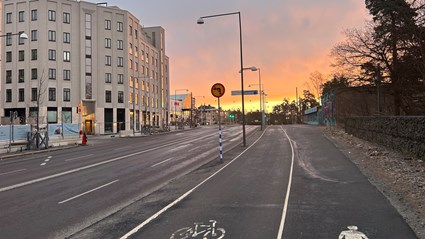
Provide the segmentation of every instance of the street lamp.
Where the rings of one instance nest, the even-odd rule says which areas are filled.
[[[242,117],[243,137],[243,146],[246,146],[245,122],[245,118],[244,99],[244,88],[243,67],[243,61],[242,32],[241,20],[241,16],[240,12],[234,12],[230,13],[221,14],[213,15],[200,17],[197,21],[197,24],[204,24],[204,19],[207,18],[219,17],[224,16],[233,15],[237,14],[239,18],[239,26],[240,54],[240,62],[241,68],[240,72],[241,76],[241,87],[242,107]]]
[[[260,102],[261,120],[261,130],[263,130],[264,124],[264,107],[262,103],[263,100],[264,102],[264,98],[262,101],[264,87],[263,86],[261,82],[261,69],[254,66],[247,68],[243,68],[243,70],[259,71],[259,86]]]
[[[184,91],[188,92],[190,90],[186,89],[177,89],[175,90],[174,101],[174,119],[175,129],[177,129],[176,116],[176,101],[177,101],[176,99],[177,95],[177,91]]]
[[[24,40],[27,39],[28,39],[28,35],[24,32],[20,32],[18,33],[14,33],[10,34],[10,33],[8,34],[0,35],[0,37],[6,37],[10,36],[19,35],[19,38]]]

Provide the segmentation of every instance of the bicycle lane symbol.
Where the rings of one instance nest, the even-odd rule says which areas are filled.
[[[186,227],[179,229],[172,234],[170,238],[171,239],[183,239],[192,238],[213,239],[220,239],[224,238],[225,234],[225,229],[216,227],[216,225],[217,221],[213,220],[209,220],[209,223],[197,222],[195,222],[193,227]]]
[[[350,230],[342,231],[340,234],[338,238],[339,239],[368,239],[368,237],[363,233],[359,231],[358,230],[357,232],[358,228],[357,226],[348,226],[347,228]]]

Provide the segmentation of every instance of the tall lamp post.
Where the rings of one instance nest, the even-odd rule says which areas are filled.
[[[258,87],[259,85],[260,104],[261,120],[261,130],[263,130],[264,124],[264,108],[262,103],[263,99],[263,86],[261,82],[261,69],[254,66],[245,68],[241,69],[244,70],[258,71],[259,73],[259,82]],[[250,84],[249,88],[251,86]]]
[[[184,91],[188,92],[190,90],[186,89],[177,89],[175,90],[174,101],[174,119],[175,129],[177,129],[176,114],[176,103],[177,91]]]
[[[239,12],[231,12],[233,13],[228,13],[213,15],[200,17],[197,21],[197,24],[204,24],[204,19],[207,18],[219,17],[224,16],[233,15],[237,14],[239,18],[239,22],[240,48],[240,62],[241,86],[242,108],[242,118],[243,138],[243,146],[246,146],[246,142],[245,123],[245,119],[244,98],[244,88],[243,67],[243,59],[242,34],[241,17],[241,13]]]

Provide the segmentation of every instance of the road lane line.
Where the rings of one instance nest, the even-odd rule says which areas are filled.
[[[95,154],[88,154],[90,155],[86,155],[78,157],[73,158],[65,159],[65,161],[71,161],[77,159],[79,159],[92,156]]]
[[[171,160],[175,158],[176,157],[172,157],[172,158],[167,159],[158,163],[151,166],[151,167],[155,167],[166,162]]]
[[[286,136],[289,141],[291,147],[291,151],[292,155],[290,173],[289,178],[286,195],[285,199],[284,206],[282,213],[282,217],[278,233],[277,238],[277,239],[281,239],[283,234],[283,231],[285,223],[288,205],[291,188],[293,174],[294,158],[294,150],[292,142],[286,131],[284,130],[282,126],[281,127],[281,128],[284,132]]]
[[[44,163],[40,164],[40,166],[45,166],[46,164],[47,163]]]
[[[267,129],[266,129],[256,141],[233,159],[227,164],[225,165],[216,172],[200,183],[181,196],[153,215],[136,227],[120,238],[121,239],[126,239],[141,229],[166,211],[180,202],[188,196],[199,187],[201,186],[230,165],[231,164],[237,159],[240,157],[252,147],[262,138],[265,133]]]
[[[0,173],[0,176],[14,173],[24,171],[27,169],[18,169],[20,170],[9,171],[11,172]]]
[[[193,148],[189,150],[187,151],[190,152],[191,152],[201,147],[199,146]]]
[[[110,163],[127,158],[138,155],[155,150],[173,145],[179,144],[180,143],[173,142],[172,143],[166,144],[134,153],[122,156],[93,164],[77,168],[59,173],[58,173],[40,178],[39,178],[13,185],[2,188],[0,188],[0,192],[2,192],[18,188],[29,185],[47,180],[66,175],[84,170],[99,166]],[[198,141],[205,138],[211,137],[211,135],[210,135],[188,141],[184,143],[188,143]]]
[[[87,194],[95,191],[110,185],[119,181],[120,180],[115,180],[111,182],[95,188],[91,190],[85,192],[70,198],[60,202],[58,202],[58,204],[62,204],[75,199]]]

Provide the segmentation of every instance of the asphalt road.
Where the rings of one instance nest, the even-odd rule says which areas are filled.
[[[140,223],[120,238],[254,238],[280,238],[299,239],[303,238],[378,239],[412,239],[417,238],[411,229],[381,193],[362,175],[354,164],[339,151],[337,147],[326,138],[318,127],[304,126],[272,126],[267,129],[257,142],[252,142],[248,148],[219,170],[174,201],[164,206],[149,218],[140,218]],[[133,211],[144,210],[142,206],[133,208]]]
[[[201,129],[189,130],[145,137],[131,138],[89,138],[89,146],[73,148],[59,151],[24,156],[0,162],[0,238],[63,238],[71,235],[110,215],[166,185],[172,180],[181,176],[218,157],[218,131],[216,127],[206,127]],[[242,143],[240,127],[229,127],[224,129],[224,151]],[[256,128],[247,128],[249,134]]]
[[[19,159],[0,163],[0,238],[94,238],[254,238],[291,238],[390,239],[413,239],[417,237],[389,202],[322,133],[321,128],[309,126],[273,126],[262,132],[248,126],[248,147],[240,147],[241,139],[240,127],[231,127],[224,130],[224,163],[218,163],[217,128],[207,128],[142,138],[88,140],[95,145],[41,155],[24,157]]]

